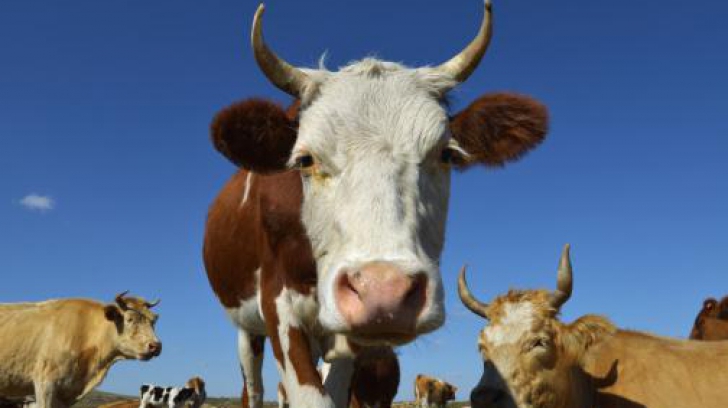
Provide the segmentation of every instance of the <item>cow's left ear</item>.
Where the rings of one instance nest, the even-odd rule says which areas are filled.
[[[612,336],[616,331],[615,326],[606,319],[600,316],[592,315],[587,315],[581,317],[572,323],[565,326],[562,335],[562,341],[564,348],[570,352],[573,356],[579,359],[591,348]]]
[[[542,142],[548,130],[549,121],[547,108],[539,102],[529,97],[510,93],[496,93],[482,96],[452,118],[450,124],[452,136],[468,155],[457,161],[459,167],[465,168],[473,164],[483,164],[489,166],[502,166],[511,161],[515,161]]]
[[[104,306],[104,312],[106,319],[112,321],[116,322],[122,319],[123,319],[123,314],[121,310],[120,310],[118,306],[112,304],[108,304]]]

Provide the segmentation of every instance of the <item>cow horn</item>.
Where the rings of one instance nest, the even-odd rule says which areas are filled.
[[[160,299],[156,299],[155,301],[151,302],[145,302],[145,306],[150,309],[156,306],[160,303]]]
[[[119,307],[123,310],[129,309],[128,308],[124,299],[122,298],[129,293],[129,290],[123,292],[116,295],[115,297],[115,301]]]
[[[278,57],[265,43],[262,32],[262,18],[266,7],[261,3],[256,12],[254,18],[251,36],[252,45],[255,58],[260,68],[268,79],[276,86],[283,91],[297,98],[310,80],[304,72],[288,63],[284,60]]]
[[[438,71],[444,73],[459,82],[464,82],[475,70],[485,54],[492,36],[492,8],[490,0],[484,0],[485,7],[483,19],[480,29],[477,35],[466,48],[448,61],[442,64],[435,69]]]
[[[488,304],[478,301],[471,292],[468,287],[465,275],[466,269],[465,265],[461,268],[458,280],[458,292],[460,299],[464,306],[474,313],[488,320],[487,312]]]
[[[551,305],[558,310],[570,297],[572,293],[573,284],[572,269],[570,258],[570,245],[566,244],[563,249],[558,269],[557,284],[557,289],[552,294]]]

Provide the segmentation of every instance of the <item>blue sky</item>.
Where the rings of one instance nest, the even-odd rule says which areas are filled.
[[[522,161],[501,170],[477,169],[454,175],[446,247],[442,262],[449,314],[447,324],[439,331],[400,350],[403,372],[398,399],[410,399],[413,378],[418,372],[440,376],[469,391],[479,376],[476,334],[484,322],[466,312],[455,297],[455,272],[464,261],[470,264],[472,289],[486,299],[513,287],[554,287],[557,258],[565,241],[573,244],[576,292],[563,311],[566,321],[585,313],[605,313],[620,326],[685,337],[704,297],[728,294],[728,34],[726,2],[561,0],[557,2],[494,0],[495,32],[490,51],[473,77],[453,94],[455,111],[486,91],[511,90],[537,97],[549,106],[553,121],[548,141]],[[284,103],[289,99],[266,82],[254,63],[248,43],[248,31],[257,3],[249,0],[73,1],[4,1],[0,7],[0,167],[0,302],[81,296],[107,300],[126,288],[149,298],[162,297],[158,331],[165,344],[163,356],[149,363],[120,363],[112,371],[100,389],[135,394],[139,383],[178,384],[197,373],[208,380],[210,395],[238,395],[241,384],[235,350],[235,332],[208,286],[201,261],[201,243],[207,207],[234,167],[214,151],[208,139],[208,124],[215,111],[246,96],[265,96]],[[325,50],[330,68],[371,54],[415,66],[443,62],[468,42],[476,32],[483,11],[480,0],[444,1],[294,1],[270,0],[266,17],[266,37],[277,51],[295,64],[313,65]],[[270,353],[264,369],[268,400],[275,398],[276,371]]]

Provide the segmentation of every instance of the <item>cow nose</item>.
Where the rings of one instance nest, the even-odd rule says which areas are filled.
[[[338,308],[354,334],[381,336],[389,334],[395,336],[415,336],[417,320],[424,306],[426,298],[427,278],[424,273],[409,275],[392,263],[382,262],[371,262],[353,270],[342,270],[336,282],[335,293]]]
[[[161,354],[162,348],[162,343],[160,342],[153,342],[149,343],[148,348],[149,353],[153,354],[157,356]]]
[[[483,387],[479,386],[471,392],[471,396],[470,396],[472,408],[487,408],[495,406],[501,402],[506,395],[504,391],[498,388]]]

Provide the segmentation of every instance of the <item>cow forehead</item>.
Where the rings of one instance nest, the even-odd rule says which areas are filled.
[[[502,306],[500,317],[497,322],[489,325],[483,330],[483,335],[488,343],[495,347],[517,343],[523,336],[533,330],[536,317],[536,306],[531,302],[521,302],[517,303],[507,303]]]
[[[395,154],[415,154],[421,157],[448,136],[448,113],[441,99],[434,90],[436,81],[417,70],[408,69],[399,65],[373,60],[365,60],[328,75],[321,83],[314,99],[302,112],[296,149],[328,154],[339,153],[346,157],[359,152],[390,151]]]

